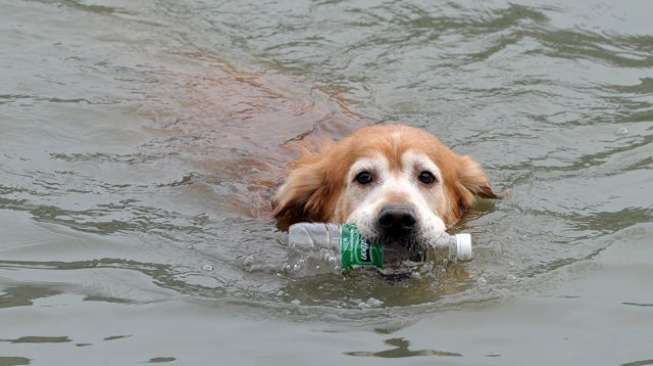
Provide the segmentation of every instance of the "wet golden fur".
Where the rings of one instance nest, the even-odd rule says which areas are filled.
[[[273,214],[282,229],[294,223],[305,221],[344,223],[357,202],[344,202],[340,199],[347,184],[347,175],[351,166],[360,158],[382,155],[387,159],[391,169],[401,169],[403,154],[409,150],[424,154],[436,164],[442,175],[443,192],[447,202],[437,207],[435,212],[449,228],[460,220],[464,212],[473,205],[476,197],[497,198],[481,166],[469,156],[458,155],[445,146],[434,136],[423,130],[401,125],[379,125],[360,129],[349,136],[336,143],[325,144],[318,152],[307,152],[301,157],[289,165],[289,172],[284,184],[278,189],[273,202]],[[388,201],[398,200],[389,194]]]

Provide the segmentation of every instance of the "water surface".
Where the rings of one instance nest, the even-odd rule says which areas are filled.
[[[0,1],[0,249],[0,365],[106,364],[331,364],[400,362],[404,364],[581,364],[646,365],[653,359],[653,246],[653,29],[650,24],[653,3],[643,0],[616,4],[600,1],[460,1],[264,1]],[[416,277],[396,284],[368,274],[292,279],[280,271],[285,259],[284,238],[269,218],[269,199],[298,143],[345,136],[357,127],[394,120],[429,130],[458,153],[471,155],[484,165],[495,187],[513,189],[510,199],[482,202],[457,229],[474,234],[476,258],[472,262],[447,268],[422,268]]]

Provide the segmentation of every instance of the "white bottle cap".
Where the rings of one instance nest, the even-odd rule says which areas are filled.
[[[455,234],[457,251],[456,255],[458,260],[464,261],[471,260],[473,256],[472,247],[472,242],[471,235],[468,233]]]

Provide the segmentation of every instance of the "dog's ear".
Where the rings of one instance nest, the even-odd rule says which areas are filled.
[[[333,196],[332,185],[329,181],[327,165],[328,161],[320,155],[307,155],[292,164],[290,172],[284,183],[277,191],[273,200],[273,215],[279,227],[284,230],[292,224],[303,221],[325,222],[329,219],[332,207],[331,200]]]
[[[480,165],[469,156],[460,156],[457,168],[457,178],[456,189],[461,197],[461,201],[464,208],[470,208],[474,203],[476,196],[484,198],[490,198],[495,199],[503,197],[503,194],[496,194],[493,190],[486,175]]]

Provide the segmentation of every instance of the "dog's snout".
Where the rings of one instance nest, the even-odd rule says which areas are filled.
[[[385,235],[394,236],[410,234],[415,228],[417,224],[415,210],[412,206],[406,205],[386,205],[380,210],[377,222],[377,225],[380,231]]]

